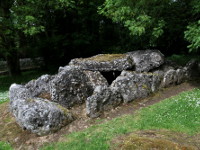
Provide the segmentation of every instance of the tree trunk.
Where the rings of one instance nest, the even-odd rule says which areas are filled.
[[[13,77],[13,76],[17,76],[21,75],[20,64],[18,55],[16,51],[15,51],[11,53],[6,57],[6,58],[8,70],[9,71],[9,75]]]

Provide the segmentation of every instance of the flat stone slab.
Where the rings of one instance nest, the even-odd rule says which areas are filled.
[[[124,54],[100,54],[95,56],[87,58],[77,58],[70,61],[69,65],[75,65],[79,66],[83,69],[85,70],[96,71],[121,71],[133,68],[134,64],[130,57],[128,55]]]
[[[141,72],[147,72],[158,67],[164,63],[164,55],[158,50],[137,50],[139,51],[128,52],[127,55],[129,55],[133,62],[134,62],[135,66],[134,71]]]

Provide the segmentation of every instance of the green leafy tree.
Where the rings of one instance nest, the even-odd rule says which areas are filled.
[[[191,21],[187,27],[187,30],[185,32],[185,37],[190,43],[190,45],[188,47],[191,53],[191,51],[198,51],[200,48],[200,1],[198,0],[193,0],[191,3],[193,9],[192,10],[192,19],[193,17],[192,23]]]
[[[197,27],[197,24],[191,24],[189,27],[187,24],[193,22],[192,10],[194,5],[196,7],[198,6],[190,1],[192,0],[132,0],[105,0],[104,4],[99,8],[99,13],[109,18],[114,22],[122,25],[129,30],[129,34],[137,41],[141,41],[136,44],[141,43],[141,47],[146,48],[159,48],[164,50],[168,53],[177,53],[186,50],[187,43],[184,38],[184,32],[188,26],[188,29],[195,28]],[[192,32],[196,32],[197,31],[188,30]],[[188,33],[186,37],[189,37]]]
[[[15,24],[14,26],[15,21],[13,18],[13,13],[11,9],[12,6],[14,1],[12,0],[8,0],[6,1],[1,1],[0,4],[0,50],[7,62],[8,67],[10,75],[12,76],[21,74],[20,73],[20,69],[18,55],[17,49],[19,48],[19,38],[18,31],[15,30]]]
[[[38,34],[44,32],[47,34],[48,25],[51,24],[51,19],[54,20],[55,15],[52,15],[59,9],[63,9],[70,6],[73,6],[73,1],[67,0],[61,0],[57,1],[53,0],[48,1],[30,0],[9,0],[7,1],[1,1],[0,4],[0,50],[2,55],[3,55],[7,62],[9,73],[11,76],[20,75],[19,54],[21,50],[24,46],[24,38],[30,40],[30,37],[36,39]],[[54,29],[50,32],[53,34]]]

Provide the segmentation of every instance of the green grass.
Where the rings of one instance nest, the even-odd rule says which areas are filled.
[[[3,142],[0,141],[0,150],[13,150],[9,143]]]
[[[188,92],[184,92],[174,97],[165,100],[161,102],[151,106],[138,111],[135,115],[128,115],[114,119],[106,123],[93,126],[85,130],[80,132],[76,132],[66,136],[65,142],[60,142],[45,146],[41,149],[48,150],[61,150],[65,149],[76,150],[105,150],[110,148],[110,141],[118,136],[122,135],[139,130],[158,129],[166,129],[172,131],[181,132],[193,135],[199,133],[200,133],[200,89],[195,89]]]
[[[200,56],[198,55],[177,55],[175,54],[167,58],[168,59],[174,61],[179,65],[182,65],[183,66],[187,64],[191,59],[195,59],[200,60]]]

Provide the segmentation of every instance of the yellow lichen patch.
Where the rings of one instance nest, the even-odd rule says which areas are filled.
[[[27,98],[29,99],[26,99],[26,101],[31,103],[35,102],[35,100],[31,98]]]
[[[43,93],[42,93],[37,97],[49,100],[51,100],[51,96],[50,93],[45,92]]]
[[[111,149],[118,150],[135,150],[139,149],[144,150],[168,150],[194,150],[198,147],[192,146],[191,146],[187,139],[188,139],[189,135],[175,133],[168,131],[164,131],[160,130],[162,131],[141,131],[127,135],[122,137],[118,137],[118,139],[115,139],[114,142],[117,143],[116,147],[114,147]],[[196,141],[195,137],[190,137],[190,140],[194,142],[199,142],[197,141]]]
[[[123,147],[122,145],[122,150],[133,150],[138,149],[147,150],[151,149],[164,150],[181,150],[185,149],[190,150],[194,150],[195,148],[187,146],[182,146],[176,143],[172,142],[168,140],[162,139],[157,139],[142,137],[129,137],[129,139],[125,141]]]
[[[98,61],[98,62],[107,61],[112,61],[116,59],[121,59],[127,56],[124,54],[101,54],[103,55],[92,56],[94,57],[87,58],[84,60]]]
[[[67,115],[70,113],[68,109],[58,104],[56,104],[57,107],[62,111],[63,111],[64,114]]]

